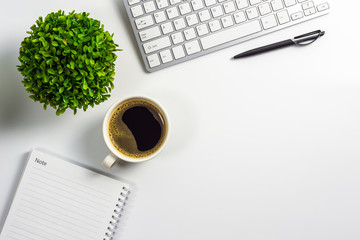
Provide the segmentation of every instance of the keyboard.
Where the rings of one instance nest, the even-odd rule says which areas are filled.
[[[147,71],[152,72],[222,49],[296,24],[327,14],[330,10],[329,0],[123,0],[138,45]]]

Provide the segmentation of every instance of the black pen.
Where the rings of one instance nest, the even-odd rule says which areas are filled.
[[[318,31],[315,31],[298,36],[291,39],[286,40],[278,42],[268,45],[253,49],[239,54],[233,57],[235,59],[241,58],[258,54],[273,50],[284,47],[296,44],[297,45],[307,45],[313,42],[325,34],[325,32],[320,30],[316,30]]]

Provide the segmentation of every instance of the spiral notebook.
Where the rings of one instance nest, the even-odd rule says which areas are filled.
[[[45,239],[62,240],[82,239],[87,240],[103,240],[112,239],[129,192],[129,186],[124,182],[98,173],[78,165],[34,149],[30,154],[25,168],[1,232],[0,240],[41,240]]]

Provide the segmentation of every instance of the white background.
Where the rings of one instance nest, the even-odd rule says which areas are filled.
[[[360,127],[359,29],[357,16],[360,6],[359,1],[332,1],[329,15],[169,68],[150,74],[145,72],[122,2],[118,0],[100,0],[24,1],[2,1],[0,12],[0,187],[0,219],[4,219],[29,151],[34,148],[40,148],[99,169],[102,160],[108,152],[102,137],[102,120],[109,106],[118,99],[134,95],[144,95],[155,99],[166,109],[171,121],[171,135],[166,149],[155,159],[139,164],[118,164],[109,172],[130,182],[134,189],[127,213],[116,236],[128,240],[161,239],[181,240],[185,239],[300,240],[360,240]],[[110,99],[106,102],[75,115],[70,111],[58,117],[53,109],[43,110],[42,105],[29,99],[21,82],[22,77],[16,69],[19,45],[36,19],[58,9],[91,12],[90,17],[101,20],[108,32],[115,33],[114,40],[124,50],[117,53],[115,88]],[[326,30],[326,35],[313,44],[304,48],[291,47],[254,57],[234,61],[229,59],[235,54],[254,47],[289,38],[318,29]]]

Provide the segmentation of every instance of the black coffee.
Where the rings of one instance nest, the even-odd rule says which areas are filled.
[[[141,158],[150,155],[159,149],[163,142],[167,127],[162,112],[152,103],[142,99],[132,99],[121,104],[113,113],[110,119],[109,126],[109,133],[112,143],[118,151],[127,156],[135,158]]]
[[[138,151],[147,151],[155,147],[159,141],[161,137],[161,125],[148,108],[141,106],[135,106],[125,111],[122,117],[122,120],[130,130],[134,137],[137,144]]]

